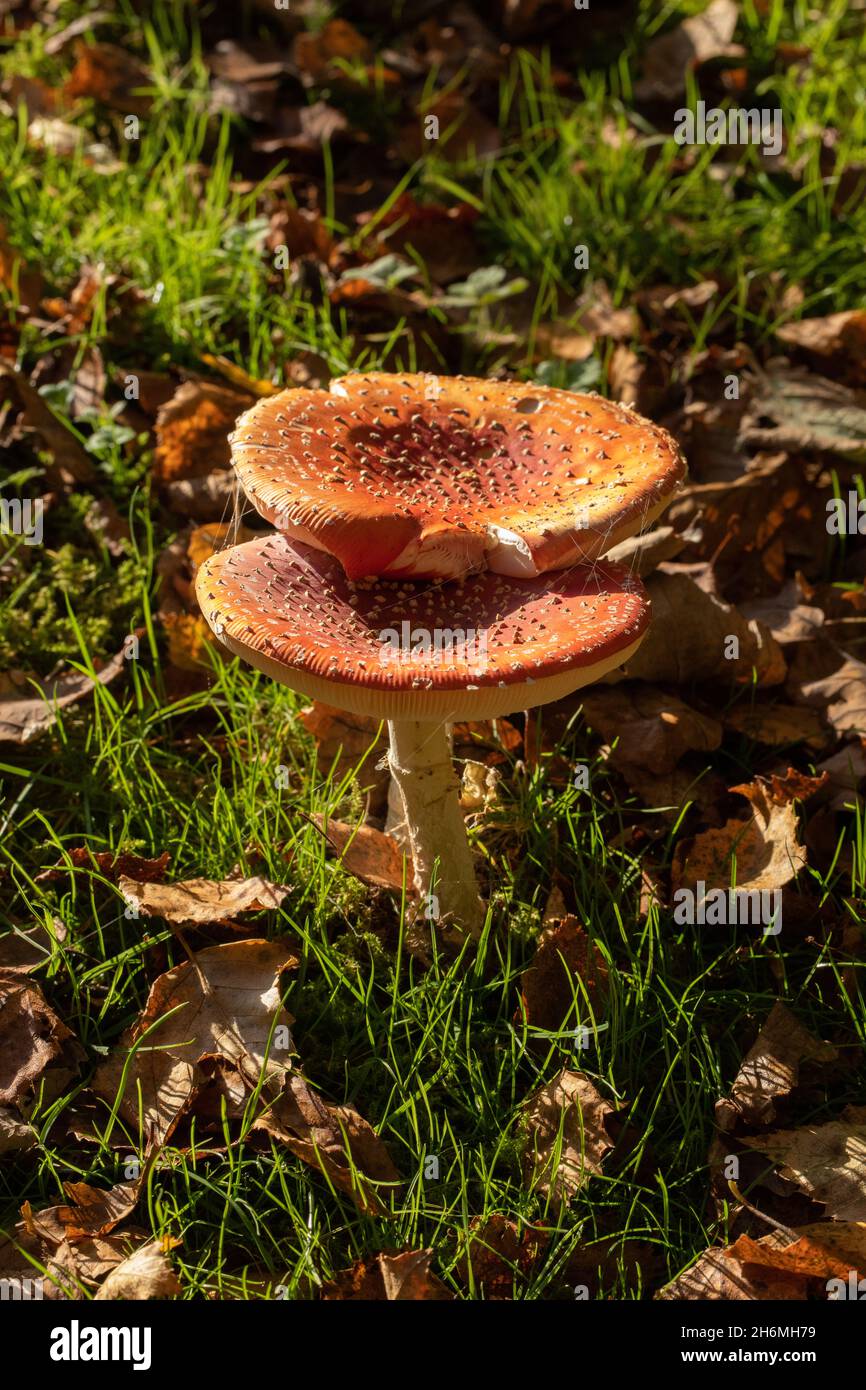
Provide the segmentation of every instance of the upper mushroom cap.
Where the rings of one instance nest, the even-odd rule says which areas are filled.
[[[658,517],[686,475],[686,465],[672,437],[628,408],[603,399],[550,388],[469,378],[373,373],[352,375],[333,381],[328,391],[290,390],[262,400],[240,418],[231,439],[233,461],[245,491],[259,512],[284,533],[336,556],[351,579],[377,575],[454,579],[483,568],[512,576],[533,575],[596,557]]]
[[[444,719],[487,718],[561,697],[625,661],[638,644],[649,622],[649,604],[641,584],[622,566],[600,563],[533,579],[511,579],[484,572],[459,583],[435,585],[382,579],[353,584],[333,557],[279,535],[270,535],[215,554],[200,567],[195,584],[204,618],[226,646],[281,682],[342,709],[383,718]]]

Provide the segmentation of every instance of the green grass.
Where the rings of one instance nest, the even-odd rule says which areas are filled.
[[[597,761],[591,797],[555,783],[553,749],[531,773],[512,760],[504,769],[502,816],[479,831],[475,843],[496,893],[481,947],[421,969],[407,952],[399,907],[364,889],[327,856],[309,817],[320,812],[360,820],[363,801],[349,778],[337,781],[293,718],[301,701],[236,664],[216,663],[209,688],[175,699],[165,696],[163,639],[155,620],[155,558],[178,526],[149,488],[150,437],[120,440],[108,431],[92,447],[99,496],[111,497],[132,523],[134,543],[119,564],[82,531],[80,496],[47,514],[44,551],[8,543],[0,592],[1,662],[47,673],[59,658],[83,669],[117,650],[124,634],[144,628],[140,656],[114,685],[61,716],[52,733],[22,749],[2,748],[2,928],[61,920],[67,935],[35,977],[89,1053],[78,1086],[35,1107],[40,1148],[0,1167],[0,1221],[60,1199],[64,1180],[117,1181],[143,1139],[117,1122],[101,1145],[80,1143],[64,1124],[94,1067],[143,1008],[156,961],[184,959],[171,931],[125,917],[119,891],[98,873],[81,869],[50,885],[35,879],[73,847],[172,855],[171,877],[225,877],[236,865],[292,887],[266,929],[300,942],[302,962],[285,995],[305,1076],[330,1102],[352,1101],[386,1141],[404,1182],[380,1193],[386,1214],[368,1217],[287,1152],[202,1134],[151,1171],[135,1220],[182,1241],[174,1256],[186,1295],[263,1296],[281,1284],[290,1297],[308,1297],[337,1270],[381,1248],[433,1247],[437,1273],[461,1297],[477,1294],[458,1274],[470,1221],[498,1212],[550,1233],[544,1258],[529,1274],[515,1271],[514,1298],[572,1298],[566,1266],[576,1246],[644,1241],[655,1255],[654,1288],[724,1234],[707,1201],[714,1100],[731,1086],[748,1030],[762,1021],[779,992],[820,1037],[845,1024],[863,1041],[864,1013],[841,972],[858,969],[816,924],[813,939],[713,936],[675,927],[666,911],[638,912],[642,864],[664,874],[683,828],[638,805]],[[866,286],[866,202],[833,208],[840,173],[866,159],[865,36],[844,3],[771,5],[769,18],[746,0],[740,32],[764,105],[780,105],[802,181],[765,172],[754,152],[740,152],[725,178],[709,177],[710,149],[681,169],[679,147],[649,127],[616,148],[598,137],[605,118],[625,130],[641,46],[668,21],[701,6],[642,4],[623,52],[583,76],[583,103],[557,96],[545,60],[518,54],[501,87],[504,152],[486,170],[450,164],[434,152],[407,176],[418,197],[463,198],[479,207],[485,261],[532,282],[536,322],[554,316],[588,281],[571,268],[574,243],[589,245],[591,270],[622,303],[642,286],[722,277],[737,337],[763,348],[779,322],[780,285],[803,288],[807,313],[859,306]],[[68,292],[85,260],[123,278],[73,346],[100,346],[111,374],[176,365],[200,369],[202,353],[223,354],[253,376],[278,379],[301,350],[320,353],[333,373],[363,366],[414,367],[419,339],[401,320],[374,342],[353,334],[342,312],[311,301],[262,254],[264,186],[237,192],[232,153],[244,127],[207,113],[207,81],[191,6],[163,4],[142,24],[119,4],[113,33],[153,67],[155,104],[138,143],[117,138],[117,118],[86,108],[79,119],[91,139],[110,141],[123,166],[111,172],[33,150],[21,120],[0,120],[0,215],[8,240],[43,270],[50,294]],[[627,1134],[605,1171],[562,1211],[525,1187],[521,1104],[562,1067],[577,1065],[617,1104]],[[582,921],[611,965],[611,994],[597,1048],[575,1056],[573,1030],[593,1020],[580,993],[557,1034],[535,1037],[521,1016],[519,974],[530,962],[553,875],[565,880]],[[842,921],[863,926],[866,836],[856,820],[847,836],[854,868],[801,879]],[[45,53],[38,27],[12,45],[2,64],[56,83],[66,69]],[[502,365],[502,349],[457,334],[442,368],[487,372]],[[715,765],[731,785],[752,775],[760,751],[746,739],[727,742]],[[603,1297],[640,1298],[647,1289],[626,1262],[612,1260],[598,1286]],[[863,1071],[852,1070],[801,1122],[816,1121],[862,1095]],[[597,742],[577,717],[558,751],[571,763],[596,758]],[[803,73],[770,64],[776,38],[809,45],[813,58]],[[25,324],[18,359],[26,368],[59,340]],[[15,454],[3,484],[11,491],[40,481]],[[821,131],[839,129],[830,174],[819,169]],[[529,377],[531,341],[508,364]],[[493,325],[509,325],[508,299],[490,311]],[[439,1157],[439,1179],[423,1176],[428,1157]],[[274,784],[278,765],[290,767],[289,788]],[[71,428],[61,394],[51,405]],[[444,320],[433,305],[429,333]]]

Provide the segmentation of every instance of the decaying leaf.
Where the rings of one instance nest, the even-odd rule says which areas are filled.
[[[76,1062],[85,1055],[71,1031],[60,1019],[45,999],[38,985],[23,972],[13,969],[0,969],[0,1105],[14,1105],[23,1099],[42,1076],[49,1065],[62,1057],[70,1063]]]
[[[636,85],[635,91],[638,99],[675,100],[685,89],[687,72],[701,63],[728,54],[739,16],[739,8],[734,0],[713,0],[705,10],[684,20],[673,29],[652,40],[643,54],[643,77]]]
[[[675,696],[667,694],[656,686],[636,682],[613,688],[593,687],[581,696],[586,721],[609,742],[617,741],[610,759],[615,766],[635,765],[657,774],[670,772],[688,751],[708,752],[719,747],[722,734],[721,725],[714,719],[700,713]]]
[[[92,482],[95,476],[92,461],[75,435],[62,424],[39,393],[30,383],[26,376],[0,357],[0,383],[4,380],[11,385],[21,408],[20,429],[34,433],[51,456],[58,480],[64,486],[80,483]]]
[[[292,1022],[280,1004],[280,975],[298,964],[286,943],[278,941],[244,940],[208,948],[157,978],[140,1019],[122,1038],[120,1046],[94,1076],[93,1091],[112,1106],[123,1086],[120,1111],[134,1131],[138,1132],[140,1103],[143,1131],[163,1143],[209,1077],[202,1064],[208,1058],[220,1068],[217,1080],[224,1089],[229,1115],[237,1114],[264,1075],[263,1099],[268,1099],[289,1068],[289,1048],[274,1048],[276,1030]]]
[[[839,734],[851,733],[866,734],[866,664],[851,656],[846,656],[841,664],[830,674],[817,679],[804,681],[800,686],[799,695],[805,703],[822,709],[828,721]]]
[[[818,710],[788,705],[772,700],[755,699],[732,706],[723,713],[723,722],[725,727],[736,731],[760,743],[772,746],[782,746],[803,742],[813,749],[823,748],[828,740],[828,734]]]
[[[866,354],[866,311],[858,309],[831,314],[824,317],[803,319],[776,329],[777,337],[788,345],[802,350],[819,359],[832,361],[841,358],[855,370],[859,380],[866,379],[862,362]]]
[[[41,680],[14,672],[4,673],[0,687],[0,741],[25,744],[57,723],[59,711],[77,703],[93,691],[97,683],[105,685],[111,682],[125,666],[125,658],[122,652],[107,661],[94,679],[88,675],[76,672],[69,675]]]
[[[694,888],[701,881],[714,888],[725,888],[732,883],[732,860],[736,858],[736,888],[744,891],[781,889],[793,879],[806,862],[806,849],[799,843],[797,814],[793,802],[779,804],[771,800],[765,789],[755,784],[751,795],[752,815],[749,820],[730,819],[720,828],[711,828],[698,835],[690,842],[678,845],[673,865],[672,882],[676,888]]]
[[[834,1267],[831,1254],[822,1257],[805,1241],[791,1242],[787,1236],[775,1231],[757,1241],[742,1236],[733,1246],[726,1249],[719,1247],[708,1249],[694,1265],[661,1290],[656,1296],[659,1300],[745,1300],[754,1301],[777,1300],[802,1300],[819,1292],[809,1282],[826,1276],[815,1272]]]
[[[36,1146],[38,1142],[38,1136],[34,1128],[21,1120],[17,1113],[10,1108],[0,1106],[0,1157],[10,1153],[26,1152]]]
[[[317,816],[313,818],[325,835],[330,846],[340,859],[342,867],[369,886],[400,892],[405,884],[411,888],[412,876],[410,867],[404,867],[404,856],[394,838],[370,826],[354,826],[338,820]]]
[[[826,1215],[836,1221],[866,1222],[866,1107],[847,1107],[839,1119],[822,1124],[806,1125],[796,1129],[774,1131],[758,1136],[743,1137],[741,1142],[758,1151],[779,1167],[783,1176],[794,1181],[814,1200],[825,1204]]]
[[[165,484],[202,478],[220,470],[229,469],[230,451],[228,436],[239,416],[254,403],[255,397],[207,381],[189,380],[178,387],[170,401],[159,408],[157,416],[154,476],[159,483]]]
[[[153,1241],[142,1246],[110,1272],[95,1296],[96,1300],[130,1300],[171,1299],[181,1295],[181,1287],[161,1242]]]
[[[151,84],[150,74],[125,49],[109,43],[89,44],[80,41],[75,44],[76,63],[65,85],[65,94],[69,98],[89,97],[125,114],[145,115],[150,108],[151,100],[144,90]]]
[[[338,1272],[334,1278],[323,1286],[322,1297],[327,1300],[400,1301],[443,1301],[452,1299],[453,1295],[431,1270],[433,1251],[427,1250],[381,1253],[368,1260],[360,1260],[351,1268]]]
[[[529,1025],[533,1028],[554,1032],[561,1029],[570,1014],[574,1019],[575,999],[579,1014],[585,1015],[587,999],[595,1015],[603,1006],[608,994],[608,965],[600,949],[591,939],[575,917],[568,916],[547,925],[541,933],[533,962],[521,977],[522,1000]]]
[[[717,1125],[724,1131],[731,1130],[738,1120],[754,1126],[771,1124],[776,1118],[776,1102],[786,1097],[799,1083],[801,1064],[808,1062],[827,1064],[837,1059],[839,1054],[835,1047],[813,1036],[794,1016],[781,1001],[777,1001],[761,1029],[759,1036],[745,1057],[731,1089],[730,1098],[717,1102],[715,1112]]]
[[[297,1157],[324,1173],[337,1189],[348,1194],[363,1211],[379,1211],[383,1209],[373,1183],[398,1183],[399,1177],[384,1143],[353,1106],[326,1104],[298,1074],[287,1077],[283,1093],[255,1123],[254,1128],[288,1147]]]
[[[493,1213],[487,1219],[473,1218],[467,1238],[465,1254],[459,1265],[461,1280],[477,1293],[482,1293],[486,1300],[510,1300],[514,1299],[515,1277],[526,1277],[542,1254],[548,1239],[545,1233],[526,1227],[521,1230],[517,1223],[501,1213]]]
[[[524,1170],[527,1182],[542,1192],[565,1201],[581,1189],[592,1175],[601,1173],[603,1161],[614,1145],[605,1128],[606,1118],[615,1113],[615,1107],[604,1099],[590,1080],[579,1073],[563,1069],[558,1076],[534,1093],[525,1104],[525,1116],[529,1134],[524,1160]]]
[[[187,923],[206,924],[229,921],[237,915],[252,911],[274,910],[279,907],[289,890],[260,877],[245,879],[218,881],[203,879],[191,879],[169,883],[141,880],[121,875],[117,883],[126,901],[145,917],[157,917],[174,924],[182,925]]]
[[[776,685],[785,680],[786,666],[781,651],[766,626],[755,620],[747,621],[735,608],[703,590],[686,574],[657,573],[649,579],[646,586],[652,603],[653,616],[648,634],[635,654],[621,670],[606,678],[610,683],[626,678],[655,682],[687,683],[714,680],[751,682],[754,669],[760,686]]]

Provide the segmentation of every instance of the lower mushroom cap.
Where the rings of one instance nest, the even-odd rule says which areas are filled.
[[[650,609],[643,587],[623,566],[599,563],[532,579],[512,579],[485,572],[458,583],[437,584],[381,580],[352,583],[332,556],[274,534],[213,555],[199,569],[195,586],[203,614],[220,641],[236,654],[296,691],[346,710],[381,718],[447,721],[490,717],[548,702],[596,680],[629,658],[647,629]]]

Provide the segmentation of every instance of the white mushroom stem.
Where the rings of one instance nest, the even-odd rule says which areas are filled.
[[[420,914],[432,920],[443,919],[475,937],[480,933],[484,918],[484,905],[480,899],[462,811],[459,804],[460,784],[453,765],[450,735],[446,724],[403,720],[389,722],[390,745],[389,760],[391,774],[399,791],[405,815],[404,830],[413,861],[413,885],[418,895]]]

